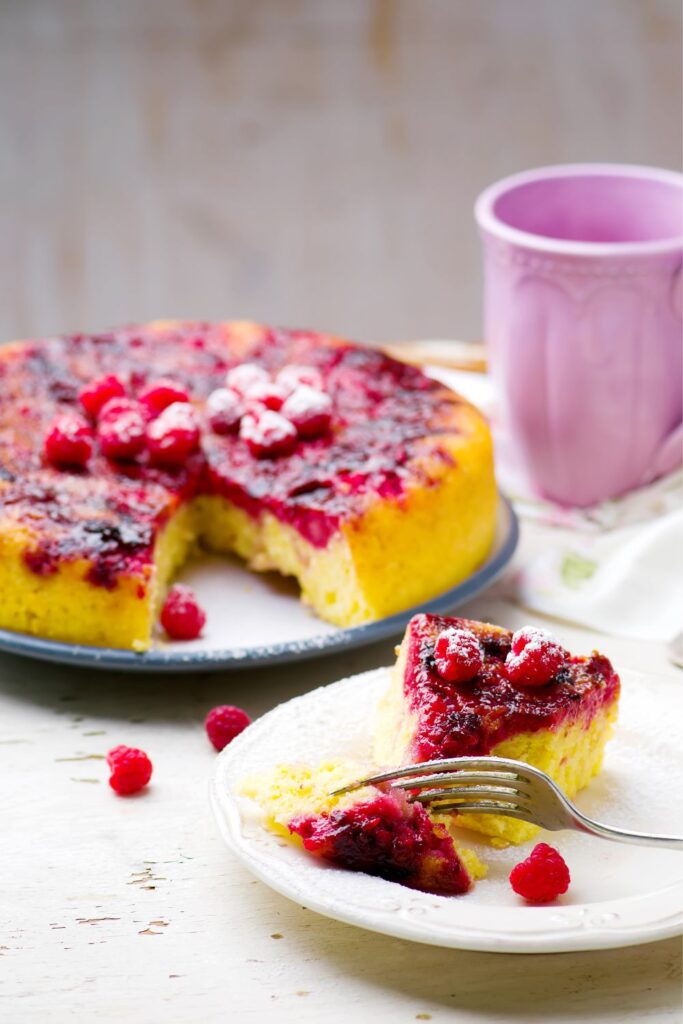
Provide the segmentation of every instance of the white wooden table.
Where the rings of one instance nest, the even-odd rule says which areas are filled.
[[[256,715],[314,686],[391,660],[391,642],[359,652],[296,666],[249,672],[144,678],[46,666],[0,655],[0,805],[3,809],[0,855],[0,1019],[7,1024],[43,1021],[153,1022],[278,1021],[446,1021],[651,1022],[680,1021],[681,946],[677,940],[599,953],[520,956],[448,951],[380,936],[324,918],[291,903],[251,878],[222,845],[208,807],[207,782],[215,756],[204,735],[201,721],[207,709],[220,702],[237,703]],[[153,785],[139,798],[119,799],[108,789],[104,753],[120,741],[145,748],[155,762]],[[658,646],[602,637],[562,626],[561,635],[579,651],[599,645],[619,666],[678,675]],[[514,626],[537,619],[512,604],[508,578],[464,609],[465,614]],[[523,547],[539,543],[538,527],[525,526]]]

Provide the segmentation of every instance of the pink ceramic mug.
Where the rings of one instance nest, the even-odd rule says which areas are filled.
[[[542,168],[507,178],[482,192],[474,208],[485,251],[485,337],[490,347],[492,367],[502,401],[501,417],[540,492],[562,503],[583,507],[638,487],[680,464],[683,448],[683,343],[681,313],[681,269],[683,262],[683,175],[647,167],[590,164]]]

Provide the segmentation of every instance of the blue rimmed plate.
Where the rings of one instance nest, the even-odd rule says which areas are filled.
[[[210,671],[298,661],[326,654],[364,646],[400,634],[413,614],[424,611],[445,613],[473,597],[493,582],[511,560],[518,542],[519,529],[515,514],[508,500],[499,496],[496,539],[490,556],[480,568],[460,584],[424,603],[392,616],[361,626],[342,629],[321,621],[300,602],[296,585],[280,576],[255,574],[236,561],[209,555],[187,565],[181,575],[182,580],[194,589],[207,615],[207,623],[202,637],[196,641],[180,643],[158,639],[151,650],[144,653],[63,643],[0,629],[0,650],[52,662],[95,668],[148,672]],[[263,642],[267,630],[268,644]]]

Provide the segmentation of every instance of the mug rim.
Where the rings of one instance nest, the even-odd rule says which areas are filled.
[[[557,239],[512,227],[500,219],[494,211],[496,202],[506,193],[525,184],[556,178],[608,176],[630,177],[648,181],[656,181],[677,186],[683,191],[683,174],[672,170],[643,165],[600,163],[578,163],[544,166],[506,176],[483,190],[475,200],[474,215],[480,230],[486,232],[512,244],[534,250],[570,256],[630,256],[677,253],[683,246],[683,233],[663,239],[627,242],[597,242]]]

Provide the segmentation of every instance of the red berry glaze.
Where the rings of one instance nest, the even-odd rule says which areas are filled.
[[[451,682],[467,682],[476,677],[483,667],[483,655],[480,643],[477,638],[469,629],[447,628],[438,635],[435,646],[435,662],[438,673],[444,679]]]
[[[100,449],[103,454],[109,458],[125,460],[134,458],[145,449],[146,421],[141,408],[136,410],[131,402],[131,408],[117,412],[112,411],[103,415],[98,425],[97,435]]]
[[[151,462],[155,465],[178,469],[183,466],[188,456],[199,448],[200,432],[196,414],[193,407],[187,403],[175,402],[167,407],[147,427],[146,440]]]
[[[540,629],[527,625],[512,635],[511,650],[506,657],[505,666],[508,678],[516,684],[527,686],[540,686],[549,682],[557,673],[569,657],[568,653],[552,635]]]
[[[547,844],[539,843],[534,848],[528,858],[518,864],[512,869],[509,878],[513,890],[529,902],[548,903],[567,891],[571,880],[569,869],[559,852]]]
[[[235,706],[228,705],[216,706],[208,712],[205,721],[205,727],[208,738],[217,751],[222,750],[252,722],[245,711]]]
[[[57,468],[74,467],[84,467],[92,454],[94,437],[91,427],[81,416],[75,413],[70,412],[60,414],[55,417],[48,429],[44,439],[43,451],[46,461]]]
[[[289,395],[282,407],[282,414],[294,424],[300,436],[308,438],[320,436],[329,430],[331,422],[332,403],[330,397],[324,392],[303,384]]]
[[[109,784],[114,791],[120,795],[129,795],[139,791],[147,785],[152,775],[153,767],[149,757],[141,750],[123,745],[111,749],[107,755],[107,763],[110,769],[110,775]]]
[[[96,420],[101,409],[111,399],[125,396],[126,390],[122,381],[115,375],[106,375],[95,379],[83,388],[79,395],[80,402],[87,415]]]
[[[234,433],[238,430],[241,418],[245,411],[243,397],[236,391],[227,387],[217,389],[210,393],[207,399],[206,408],[210,425],[214,433],[222,435]]]
[[[252,454],[259,458],[279,456],[289,454],[293,451],[298,439],[297,430],[290,421],[278,413],[271,410],[265,410],[258,413],[250,412],[243,417],[240,426],[240,436],[247,444]]]
[[[162,626],[170,638],[178,640],[192,640],[198,638],[206,622],[206,615],[198,603],[193,591],[188,587],[182,584],[176,584],[170,589],[162,609],[160,618]]]
[[[174,403],[189,403],[189,395],[184,388],[169,378],[162,378],[149,384],[139,393],[139,400],[149,411],[152,416],[157,416],[168,407]]]

